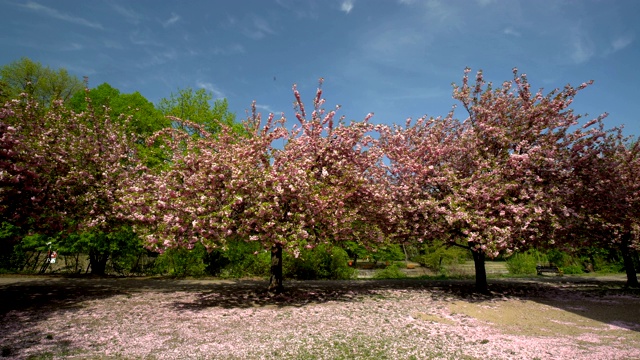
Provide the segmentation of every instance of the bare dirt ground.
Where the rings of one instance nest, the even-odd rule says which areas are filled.
[[[542,277],[511,279],[490,279],[491,295],[474,294],[472,280],[377,280],[285,282],[286,292],[277,296],[265,293],[266,282],[262,280],[221,281],[212,279],[108,278],[44,276],[0,276],[0,345],[2,357],[13,359],[485,359],[640,359],[640,291],[624,289],[624,276],[604,277]]]

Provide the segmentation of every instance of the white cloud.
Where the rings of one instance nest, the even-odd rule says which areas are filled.
[[[276,112],[268,105],[266,105],[256,104],[256,109],[261,110],[264,112],[271,113],[275,114]]]
[[[32,10],[40,12],[50,17],[84,26],[99,29],[104,29],[102,25],[98,23],[87,20],[83,18],[74,16],[60,12],[57,10],[40,4],[35,2],[29,2],[24,6]]]
[[[595,47],[592,41],[587,35],[580,27],[575,27],[577,28],[572,29],[570,42],[570,57],[575,63],[580,64],[586,62],[592,58],[595,54]]]
[[[138,24],[143,18],[143,16],[132,10],[119,5],[114,3],[111,3],[112,8],[121,15],[126,18],[127,21],[134,24]]]
[[[628,35],[626,36],[620,37],[615,39],[611,44],[612,47],[614,52],[617,51],[621,50],[625,48],[633,42],[633,37]]]
[[[496,2],[496,0],[477,0],[477,3],[481,6],[487,6],[492,4]]]
[[[268,21],[263,18],[256,15],[253,15],[250,20],[250,25],[245,25],[249,22],[245,21],[240,22],[242,25],[241,32],[246,36],[255,40],[262,39],[268,35],[275,34],[275,32],[270,25]],[[233,21],[230,25],[234,25],[237,22]]]
[[[446,25],[446,29],[458,29],[465,26],[461,18],[457,8],[449,3],[438,0],[429,0],[424,3],[426,19],[429,24]]]
[[[318,7],[316,2],[305,2],[297,0],[276,0],[276,3],[281,7],[285,9],[294,13],[296,17],[301,18],[305,18],[318,19],[317,11],[318,13]]]
[[[244,47],[240,44],[232,44],[232,45],[224,47],[216,47],[212,50],[213,54],[218,55],[231,55],[245,53],[246,51]]]
[[[503,32],[505,35],[509,35],[519,37],[521,36],[521,33],[517,31],[511,27],[508,27],[504,29]]]
[[[340,7],[341,11],[343,11],[348,14],[349,13],[350,13],[354,6],[355,0],[343,0]]]
[[[166,28],[167,27],[179,21],[181,18],[180,16],[172,12],[171,16],[168,20],[164,21],[162,25]]]
[[[211,83],[198,80],[196,83],[196,86],[204,89],[212,93],[214,99],[226,98],[223,92],[217,88]]]
[[[163,44],[153,39],[153,36],[150,31],[147,29],[143,31],[141,30],[135,30],[130,33],[129,38],[131,42],[136,45],[147,46],[163,46]]]
[[[255,17],[253,23],[255,28],[259,31],[266,34],[274,34],[275,32],[270,26],[268,22],[264,19],[260,17]]]
[[[123,49],[123,47],[120,42],[115,41],[110,39],[104,39],[103,42],[104,47],[112,49]]]
[[[81,44],[75,43],[70,43],[66,45],[61,47],[60,49],[63,51],[74,51],[81,50],[84,48]]]

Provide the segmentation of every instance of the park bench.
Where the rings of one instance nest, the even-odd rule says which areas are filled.
[[[543,275],[543,273],[554,273],[558,275],[558,276],[562,276],[563,272],[559,267],[552,265],[547,266],[537,265],[536,267],[537,275]]]

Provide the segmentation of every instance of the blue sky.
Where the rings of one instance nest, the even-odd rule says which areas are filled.
[[[608,126],[625,125],[627,135],[640,135],[640,21],[640,0],[573,1],[461,0],[296,0],[178,1],[150,0],[122,1],[36,0],[32,1],[0,0],[0,21],[3,35],[0,39],[0,64],[4,65],[25,56],[54,68],[63,67],[79,77],[88,76],[92,87],[107,82],[123,92],[138,91],[154,103],[180,88],[205,88],[218,97],[225,97],[239,118],[243,118],[252,101],[256,100],[261,112],[284,112],[290,123],[294,122],[291,86],[296,82],[309,107],[319,78],[323,76],[326,107],[342,104],[341,114],[349,120],[361,120],[370,112],[375,112],[374,123],[402,123],[408,117],[445,115],[456,102],[451,97],[451,83],[460,82],[465,67],[483,70],[487,79],[499,83],[512,78],[511,70],[514,66],[527,75],[534,88],[544,87],[546,92],[569,83],[576,85],[594,79],[596,84],[579,94],[573,107],[577,113],[588,113],[592,118],[603,112],[610,112]],[[456,117],[465,118],[464,110],[457,108]]]

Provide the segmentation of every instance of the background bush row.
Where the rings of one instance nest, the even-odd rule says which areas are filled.
[[[180,277],[189,276],[212,276],[223,278],[269,277],[271,254],[256,243],[240,241],[230,241],[225,249],[215,249],[209,253],[199,242],[193,250],[183,249],[170,249],[160,255],[144,249],[135,234],[126,228],[110,234],[97,233],[73,234],[58,238],[21,234],[19,229],[5,223],[0,228],[0,244],[12,243],[7,238],[22,237],[14,246],[0,249],[0,272],[25,273],[54,272],[59,273],[90,273],[88,257],[97,244],[107,244],[111,255],[105,265],[107,275],[159,275]],[[417,263],[439,275],[448,275],[447,269],[471,260],[469,250],[437,244],[414,246],[390,245],[376,249],[368,249],[353,242],[345,242],[342,247],[321,245],[313,249],[304,249],[297,258],[285,253],[284,258],[284,274],[286,278],[303,280],[322,279],[350,279],[356,276],[355,265],[359,262],[381,265],[373,277],[380,278],[399,278],[407,276],[393,262],[408,260]],[[543,252],[533,249],[497,259],[505,262],[510,275],[536,275],[536,265],[556,265],[566,274],[578,274],[586,272],[616,273],[624,271],[622,260],[618,251],[598,248],[586,248],[569,252],[554,250]],[[59,255],[57,265],[47,265],[46,260],[50,245]],[[636,267],[640,269],[640,260],[635,258]],[[104,236],[110,236],[109,241],[105,241]]]

